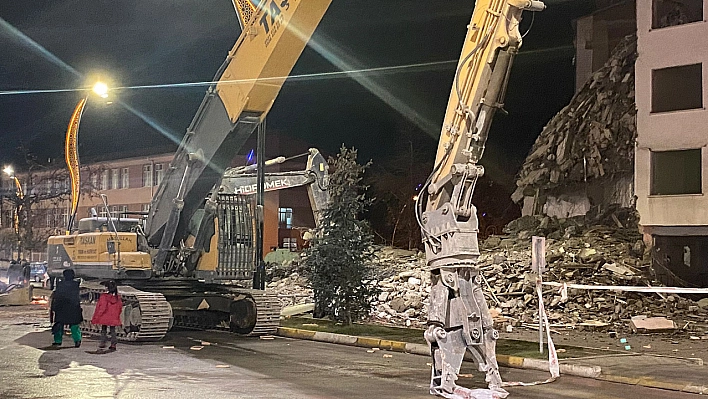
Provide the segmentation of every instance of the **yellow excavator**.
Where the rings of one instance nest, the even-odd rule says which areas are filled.
[[[271,332],[277,325],[277,301],[262,291],[241,289],[208,281],[242,279],[253,272],[253,258],[249,258],[252,223],[243,223],[254,210],[232,193],[218,193],[217,188],[233,155],[265,117],[289,72],[329,5],[331,0],[262,0],[257,7],[249,0],[233,0],[241,15],[242,33],[207,94],[152,201],[145,230],[128,222],[121,230],[109,219],[110,231],[88,231],[98,226],[79,226],[79,233],[49,238],[49,274],[59,276],[64,268],[74,267],[78,275],[90,279],[118,279],[124,286],[121,291],[125,303],[123,337],[130,339],[160,339],[170,327],[172,317],[179,324],[201,328],[220,328],[242,333]],[[481,279],[476,263],[480,254],[477,241],[478,225],[476,210],[471,201],[476,182],[485,170],[479,163],[495,111],[502,109],[512,61],[522,43],[519,27],[523,11],[542,11],[546,6],[537,0],[477,0],[455,75],[439,143],[434,169],[425,183],[416,205],[432,282],[426,334],[433,360],[430,393],[452,399],[506,397],[495,356],[495,342],[498,337],[481,289]],[[463,356],[469,349],[481,371],[485,373],[489,389],[470,390],[456,384]],[[86,290],[84,310],[90,306],[102,289]],[[206,254],[217,249],[219,262],[204,262]]]
[[[455,399],[478,398],[502,398],[507,396],[499,372],[495,354],[495,347],[498,337],[482,291],[480,271],[476,264],[479,256],[477,211],[471,201],[478,178],[485,173],[480,163],[494,114],[503,107],[512,62],[522,42],[519,26],[523,11],[542,11],[546,6],[539,0],[477,0],[455,75],[444,120],[433,171],[422,188],[416,204],[418,222],[421,228],[426,254],[426,262],[431,275],[431,289],[425,338],[429,344],[433,360],[430,393],[442,397]],[[458,374],[467,349],[471,353],[480,371],[485,373],[489,388],[472,390],[457,385]]]
[[[216,329],[254,335],[274,333],[278,326],[280,306],[276,297],[262,290],[241,288],[229,282],[251,280],[254,273],[254,220],[258,212],[249,197],[219,189],[224,184],[228,186],[229,178],[223,178],[235,155],[247,139],[265,118],[290,72],[332,0],[233,0],[239,15],[242,32],[209,88],[170,165],[152,200],[144,227],[138,219],[90,218],[78,222],[78,229],[66,235],[50,237],[48,241],[48,272],[51,278],[60,278],[64,269],[71,268],[84,280],[82,295],[85,322],[81,328],[87,333],[99,333],[98,327],[89,323],[97,297],[105,290],[97,282],[108,279],[117,280],[124,304],[123,325],[118,334],[122,340],[156,340],[162,338],[173,324],[202,329]],[[324,168],[326,163],[320,155],[316,169]]]

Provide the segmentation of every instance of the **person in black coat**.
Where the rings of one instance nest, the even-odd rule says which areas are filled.
[[[79,282],[74,280],[75,274],[73,269],[67,269],[63,271],[64,279],[56,284],[56,288],[52,295],[50,309],[50,320],[53,324],[52,331],[54,339],[53,346],[61,346],[65,324],[70,326],[71,334],[74,344],[78,348],[81,344],[81,333],[79,329],[79,323],[83,322],[82,311],[80,304],[80,297]]]
[[[20,262],[12,260],[7,270],[8,285],[17,284],[19,285],[23,278],[22,277],[23,273],[22,270],[22,266]]]

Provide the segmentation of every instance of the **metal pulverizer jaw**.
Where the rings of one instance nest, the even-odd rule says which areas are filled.
[[[428,235],[425,240],[428,263],[431,275],[431,289],[428,313],[428,327],[425,334],[433,359],[430,394],[452,399],[490,399],[505,398],[509,393],[503,389],[495,354],[498,332],[493,329],[493,321],[483,294],[479,272],[476,263],[478,253],[476,209],[472,209],[471,216],[466,222],[457,221],[449,203],[444,205],[441,209],[425,213],[424,218]],[[468,349],[480,371],[485,373],[488,389],[469,389],[456,384],[464,356]]]
[[[476,271],[470,268],[445,268],[432,272],[432,284],[429,309],[428,328],[425,333],[425,338],[429,345],[433,359],[430,390],[431,394],[451,399],[490,399],[505,398],[509,393],[501,388],[502,382],[495,355],[496,341],[499,336],[497,331],[493,329],[493,322],[488,310],[480,284],[480,278]],[[471,353],[480,371],[484,373],[489,389],[469,389],[455,384],[467,349]]]

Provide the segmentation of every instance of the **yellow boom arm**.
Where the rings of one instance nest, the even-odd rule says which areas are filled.
[[[146,234],[150,244],[160,248],[154,265],[159,271],[164,266],[167,252],[186,237],[189,222],[209,192],[217,183],[239,149],[271,108],[282,86],[332,0],[261,0],[256,7],[254,1],[234,0],[243,29],[241,34],[215,78],[216,83],[210,87],[152,201],[146,227]]]

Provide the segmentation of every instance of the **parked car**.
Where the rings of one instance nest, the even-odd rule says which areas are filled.
[[[40,286],[43,286],[47,276],[47,264],[44,262],[35,262],[30,264],[30,283],[34,282],[35,283],[40,283]]]

